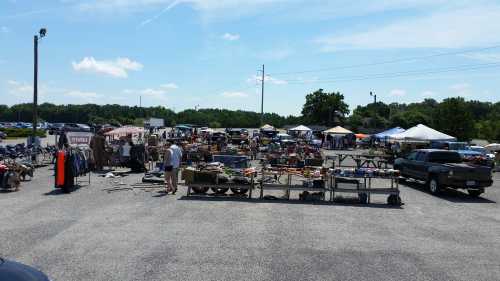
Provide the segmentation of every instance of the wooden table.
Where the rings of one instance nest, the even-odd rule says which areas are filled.
[[[342,162],[346,160],[347,158],[351,158],[356,164],[355,168],[360,168],[364,167],[369,168],[387,168],[387,159],[391,157],[387,155],[358,154],[354,154],[340,153],[342,154],[337,154],[338,164],[340,168],[342,166]],[[331,157],[330,155],[326,157]]]
[[[347,176],[340,176],[332,174],[330,177],[330,185],[329,187],[331,191],[330,196],[330,201],[334,201],[334,197],[336,192],[341,193],[351,193],[358,194],[361,203],[366,204],[370,203],[371,198],[371,194],[378,194],[389,195],[387,200],[388,204],[395,205],[401,205],[401,199],[399,196],[400,192],[399,187],[398,177],[371,177],[367,176],[363,177]],[[391,179],[391,184],[390,188],[373,188],[372,183],[372,179]],[[352,188],[339,188],[337,183],[342,183],[351,184],[356,186]],[[357,181],[357,184],[353,183]]]

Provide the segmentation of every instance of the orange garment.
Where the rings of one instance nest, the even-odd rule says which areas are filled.
[[[64,172],[65,164],[65,152],[63,151],[58,151],[57,155],[56,180],[56,186],[61,187],[59,186],[64,186],[65,182],[65,170]]]

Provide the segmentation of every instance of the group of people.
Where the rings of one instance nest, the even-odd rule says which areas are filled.
[[[353,134],[341,135],[337,135],[327,134],[326,137],[326,144],[325,146],[324,142],[322,146],[332,150],[341,150],[351,148],[356,146],[356,136]]]

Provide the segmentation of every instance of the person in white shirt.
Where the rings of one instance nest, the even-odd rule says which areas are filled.
[[[166,192],[172,192],[172,194],[175,194],[177,190],[178,174],[181,162],[182,156],[182,149],[176,145],[170,145],[170,143],[167,143],[166,148],[167,148],[164,159],[165,174]]]

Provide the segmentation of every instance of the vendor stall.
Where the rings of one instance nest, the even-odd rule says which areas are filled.
[[[420,142],[443,141],[456,141],[456,138],[443,133],[421,124],[418,125],[400,133],[394,134],[388,136],[391,140],[401,142],[410,142],[415,141]]]
[[[190,167],[183,170],[182,177],[185,181],[188,187],[187,192],[187,196],[194,194],[206,194],[210,188],[215,195],[225,195],[229,189],[234,195],[242,195],[249,193],[250,199],[254,188],[254,178],[256,174],[255,168],[249,167],[249,159],[245,156],[223,155],[213,155],[213,163],[201,164],[195,167]]]
[[[379,169],[362,168],[358,169],[338,169],[330,170],[329,174],[330,178],[330,201],[335,201],[335,193],[353,193],[358,195],[360,203],[365,204],[370,203],[371,195],[374,194],[388,195],[387,199],[387,203],[391,205],[401,205],[402,203],[399,195],[400,193],[398,181],[399,177],[399,171],[390,169]],[[386,180],[390,180],[390,187],[374,187],[372,183],[373,183],[375,179]],[[346,185],[352,187],[345,187]]]
[[[123,137],[131,136],[134,138],[141,138],[144,134],[144,128],[133,126],[124,126],[115,129],[111,131],[105,133],[104,135],[109,137],[112,139]]]

